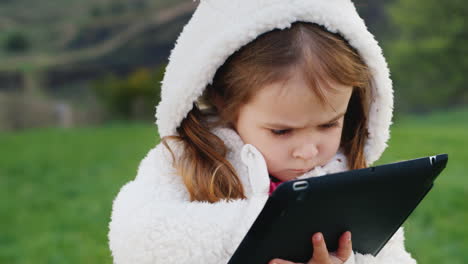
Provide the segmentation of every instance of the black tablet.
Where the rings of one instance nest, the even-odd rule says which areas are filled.
[[[301,180],[295,180],[282,183],[270,196],[261,212],[228,263],[229,264],[243,264],[247,263],[264,264],[275,258],[281,258],[289,261],[305,263],[312,257],[311,236],[317,232],[322,232],[330,252],[336,251],[338,247],[338,239],[342,233],[348,230],[352,232],[353,251],[376,256],[382,248],[408,217],[432,187],[435,179],[445,167],[448,159],[447,153],[439,155],[328,175]]]

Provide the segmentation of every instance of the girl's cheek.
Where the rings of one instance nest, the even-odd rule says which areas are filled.
[[[283,138],[277,138],[271,141],[271,147],[274,148],[275,151],[278,151],[283,152],[289,148],[289,144],[290,145],[288,140]]]
[[[336,135],[331,135],[326,141],[324,147],[327,151],[329,155],[334,155],[338,151],[340,144],[340,138],[341,140],[340,134],[334,134]]]
[[[277,144],[275,149],[274,152],[278,158],[282,163],[286,162],[291,157],[290,153],[292,153],[292,144],[286,140],[282,142]]]
[[[276,164],[280,161],[284,160],[287,156],[286,154],[287,146],[283,142],[275,140],[273,140],[268,143],[265,147],[267,155],[269,156],[269,160]]]

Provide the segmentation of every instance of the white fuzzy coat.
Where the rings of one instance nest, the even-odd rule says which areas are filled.
[[[227,128],[218,128],[213,131],[224,141],[229,150],[227,158],[235,168],[243,185],[247,199],[228,202],[223,201],[212,204],[205,202],[190,202],[187,190],[172,166],[172,157],[161,143],[153,148],[141,162],[135,180],[124,185],[114,201],[109,233],[109,244],[115,264],[175,263],[218,264],[227,262],[263,207],[268,197],[269,179],[267,168],[263,156],[252,145],[244,144],[235,131]],[[372,72],[371,100],[367,130],[369,134],[364,153],[368,165],[377,160],[387,146],[393,107],[393,93],[387,65],[380,48],[357,13],[353,3],[348,0],[202,0],[180,35],[171,53],[162,84],[161,100],[156,113],[160,137],[176,134],[176,129],[218,69],[231,54],[260,35],[276,28],[283,29],[298,21],[313,22],[324,26],[331,32],[341,34],[358,52]],[[376,257],[354,253],[345,264],[413,264],[417,262],[405,251],[403,230],[401,227]],[[332,160],[322,167],[318,167],[298,178],[312,177],[347,170],[345,157],[339,151]],[[184,150],[172,143],[176,157]]]
[[[190,202],[186,188],[171,166],[172,157],[165,147],[161,144],[151,150],[141,163],[135,180],[130,182],[123,187],[114,202],[109,234],[110,246],[115,264],[156,263],[175,264],[184,263],[217,264],[226,263],[237,247],[267,200],[269,188],[269,177],[265,161],[260,153],[251,145],[244,145],[239,136],[232,129],[220,128],[214,132],[224,141],[229,149],[228,158],[238,173],[246,191],[247,199],[228,202],[223,201],[212,204],[205,202]],[[413,264],[417,262],[405,251],[403,229],[399,230],[376,257],[369,255],[354,254],[345,264]],[[323,168],[317,168],[309,174],[337,171],[346,169],[336,160],[345,158],[339,154]],[[176,155],[182,151],[173,144]]]

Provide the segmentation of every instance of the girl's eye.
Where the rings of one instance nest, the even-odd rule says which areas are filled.
[[[280,130],[276,129],[270,129],[270,130],[273,134],[278,136],[285,135],[291,132],[291,129],[284,129]]]
[[[340,124],[339,123],[338,121],[336,122],[331,123],[327,124],[321,125],[321,128],[325,128],[324,129],[336,127]]]

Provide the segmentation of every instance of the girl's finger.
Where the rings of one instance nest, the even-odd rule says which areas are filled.
[[[315,234],[314,234],[312,238],[313,250],[313,255],[311,261],[308,262],[310,263],[319,263],[323,264],[330,263],[330,261],[327,247],[324,239],[322,234],[320,232]]]
[[[271,260],[268,264],[296,264],[296,263],[280,259],[275,259]]]
[[[335,256],[344,262],[350,257],[352,253],[352,249],[351,232],[349,231],[347,231],[340,237],[339,242],[339,247],[337,251],[336,252]]]

